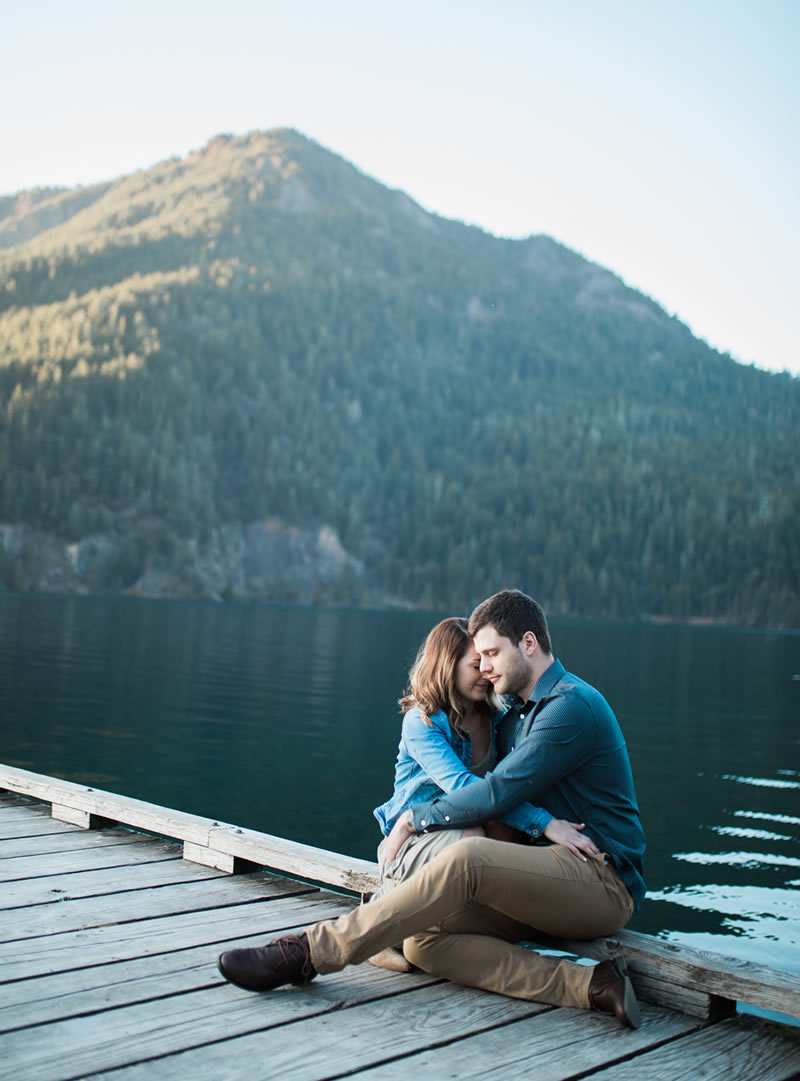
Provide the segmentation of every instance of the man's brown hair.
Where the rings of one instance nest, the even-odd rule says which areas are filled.
[[[551,641],[544,611],[538,603],[520,590],[504,590],[488,598],[476,607],[469,620],[468,633],[472,638],[483,627],[492,625],[498,634],[509,639],[512,643],[517,644],[528,630],[533,632],[541,649],[547,654],[552,653]]]

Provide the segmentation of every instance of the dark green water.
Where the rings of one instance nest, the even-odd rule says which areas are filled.
[[[399,725],[395,704],[419,641],[442,613],[374,612],[56,596],[0,595],[0,761],[370,859],[380,836],[370,810],[390,793]],[[711,628],[573,622],[553,624],[554,650],[567,667],[600,687],[617,713],[628,741],[648,843],[648,898],[631,927],[800,973],[800,635]]]

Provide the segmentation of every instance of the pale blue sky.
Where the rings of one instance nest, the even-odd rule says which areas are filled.
[[[0,0],[0,193],[36,186],[85,184],[121,175],[201,146],[216,133],[293,126],[391,187],[402,188],[426,208],[509,237],[545,232],[612,270],[686,322],[696,334],[742,361],[800,374],[797,253],[800,246],[798,106],[800,102],[800,0],[428,0],[389,4],[376,0],[226,0],[140,0],[130,6],[90,0]]]

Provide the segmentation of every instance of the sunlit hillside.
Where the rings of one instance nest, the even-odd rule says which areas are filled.
[[[460,611],[495,588],[520,585],[557,613],[591,616],[709,617],[743,623],[800,626],[800,380],[744,367],[709,348],[652,301],[546,236],[513,242],[434,216],[293,131],[273,131],[240,138],[218,137],[200,152],[92,188],[25,192],[0,201],[0,580],[10,589],[92,590],[380,605],[405,604]]]

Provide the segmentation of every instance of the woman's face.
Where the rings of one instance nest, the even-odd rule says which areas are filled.
[[[490,685],[487,679],[480,673],[480,657],[470,641],[464,654],[457,664],[455,674],[455,688],[458,694],[467,702],[479,702],[484,700]]]

